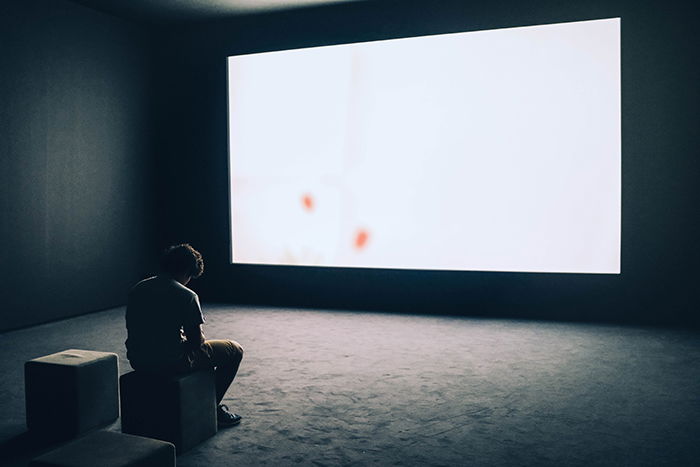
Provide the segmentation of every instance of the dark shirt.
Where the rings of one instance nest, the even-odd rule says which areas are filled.
[[[167,276],[156,276],[144,280],[135,285],[130,291],[126,313],[127,341],[126,339],[127,356],[133,369],[164,370],[177,365],[182,359],[186,349],[186,339],[182,329],[197,327],[204,322],[198,297],[195,292]]]

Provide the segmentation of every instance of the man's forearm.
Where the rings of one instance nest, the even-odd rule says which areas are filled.
[[[206,341],[201,328],[201,325],[197,325],[196,327],[185,327],[184,332],[186,339],[186,346],[191,349],[197,349]]]

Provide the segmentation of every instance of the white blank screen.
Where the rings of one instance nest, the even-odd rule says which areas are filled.
[[[233,263],[459,270],[601,273],[620,273],[621,160],[620,111],[620,22],[619,18],[421,37],[228,57],[230,189],[232,258]]]

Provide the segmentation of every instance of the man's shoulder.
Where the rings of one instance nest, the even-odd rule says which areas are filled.
[[[170,280],[170,284],[169,285],[179,292],[176,292],[183,296],[187,297],[191,299],[198,299],[197,294],[191,289],[185,286],[174,280]]]
[[[169,295],[181,297],[184,299],[192,300],[197,298],[197,294],[192,290],[184,286],[173,279],[161,276],[154,276],[142,280],[132,287],[131,292],[132,294],[147,291],[158,291],[158,293],[164,293]]]
[[[143,279],[130,288],[130,294],[138,293],[139,291],[151,288],[155,283],[157,276],[154,276]]]
[[[144,279],[135,284],[132,288],[133,289],[149,286],[147,285],[154,283],[154,281],[159,277],[157,276],[152,276]]]

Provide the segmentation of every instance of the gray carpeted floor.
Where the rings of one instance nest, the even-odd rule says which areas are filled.
[[[609,326],[348,312],[209,306],[205,307],[207,338],[231,338],[240,342],[246,352],[239,376],[227,396],[227,403],[245,417],[240,426],[227,429],[179,458],[178,466],[261,465],[462,465],[489,466],[520,465],[700,465],[700,339],[697,333],[674,330]],[[118,352],[121,374],[130,369],[124,355],[123,309],[116,309],[0,335],[0,372],[0,439],[6,456],[15,456],[10,465],[23,465],[36,451],[20,441],[24,427],[23,361],[70,347]],[[118,421],[109,428],[119,430]]]

